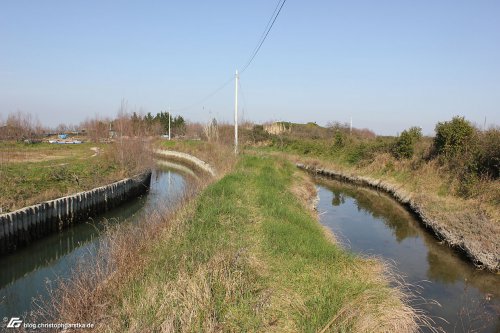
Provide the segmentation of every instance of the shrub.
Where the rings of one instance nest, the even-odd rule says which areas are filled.
[[[263,126],[261,125],[254,125],[249,135],[254,144],[255,143],[266,141],[270,139],[271,135],[267,132],[265,131]]]
[[[411,127],[410,129],[404,130],[401,134],[397,139],[392,150],[392,154],[399,159],[408,158],[406,159],[412,158],[415,150],[415,144],[422,138],[421,128],[417,127]]]
[[[344,135],[341,131],[337,130],[335,133],[334,140],[334,144],[335,148],[342,148],[345,146],[346,142],[345,136]]]
[[[462,117],[456,116],[451,121],[445,122],[439,122],[435,127],[436,135],[434,139],[434,148],[436,153],[448,160],[452,159],[457,156],[466,153],[471,153],[476,144],[475,140],[476,134],[476,130],[471,123]]]
[[[488,130],[481,133],[479,137],[478,151],[477,158],[478,169],[479,173],[488,177],[495,179],[499,179],[500,159],[500,132],[499,128],[493,128]]]

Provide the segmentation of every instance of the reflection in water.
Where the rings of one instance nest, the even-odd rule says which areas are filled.
[[[423,288],[418,290],[421,296],[429,300],[436,300],[441,306],[430,303],[415,306],[426,310],[434,319],[437,326],[441,326],[448,332],[465,332],[469,331],[488,332],[496,332],[500,324],[500,276],[477,270],[457,254],[433,237],[421,227],[418,221],[398,203],[386,195],[372,190],[330,180],[318,179],[320,201],[318,205],[322,223],[331,228],[340,240],[350,249],[359,253],[379,255],[394,262],[397,270],[405,276],[405,280],[413,285],[419,285]],[[448,323],[438,318],[444,318]]]
[[[32,307],[32,299],[40,295],[47,295],[47,288],[51,286],[56,278],[64,278],[69,276],[72,269],[81,261],[88,262],[89,256],[93,255],[98,244],[99,234],[106,225],[122,222],[126,220],[132,223],[145,214],[148,214],[159,208],[172,206],[181,196],[184,192],[185,182],[184,177],[178,173],[167,170],[156,170],[153,174],[150,188],[148,194],[130,201],[96,218],[74,226],[57,234],[51,235],[35,242],[29,246],[9,255],[0,257],[0,318],[16,316],[20,317]]]

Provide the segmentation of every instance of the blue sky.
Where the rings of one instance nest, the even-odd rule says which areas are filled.
[[[454,115],[462,115],[479,125],[500,124],[500,1],[465,0],[379,1],[308,1],[288,0],[260,52],[246,72],[241,75],[242,96],[240,100],[246,118],[257,122],[280,120],[325,124],[329,121],[348,122],[352,116],[354,126],[370,128],[381,134],[395,134],[410,126],[421,126],[428,135],[432,133],[436,122],[450,119]],[[269,0],[245,1],[214,0],[210,1],[46,1],[4,0],[0,2],[0,119],[17,110],[36,114],[44,124],[77,123],[88,117],[115,115],[123,98],[127,100],[131,110],[155,113],[168,107],[179,110],[201,99],[229,78],[246,63],[277,3]],[[182,111],[172,111],[194,121],[206,121],[211,117],[232,122],[234,85],[230,84],[208,101]]]

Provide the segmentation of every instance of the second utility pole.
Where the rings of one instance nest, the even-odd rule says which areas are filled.
[[[235,102],[234,121],[234,127],[235,125],[234,132],[235,135],[234,140],[234,150],[235,154],[238,154],[238,81],[239,79],[238,72],[236,69],[235,78]]]

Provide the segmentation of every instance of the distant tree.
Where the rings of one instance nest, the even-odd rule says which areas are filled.
[[[138,136],[142,134],[141,132],[142,126],[142,120],[140,116],[134,111],[131,116],[130,119],[132,129],[132,133],[130,133],[134,136]]]
[[[90,140],[94,142],[98,142],[109,137],[109,128],[110,120],[102,120],[97,118],[93,118],[95,119],[87,120],[82,126],[87,130],[87,136]]]
[[[38,134],[42,132],[42,127],[37,117],[33,117],[30,113],[26,113],[19,111],[8,115],[4,125],[5,126],[2,132],[2,137],[6,139],[13,140],[17,140],[30,139],[34,137]]]
[[[175,129],[175,133],[178,135],[182,135],[185,134],[186,130],[186,123],[183,117],[179,115],[179,116],[174,117],[172,120],[172,125],[171,123],[172,129]]]
[[[204,133],[208,141],[218,141],[219,135],[219,127],[216,119],[214,117],[211,122],[207,124],[204,128]]]
[[[185,133],[186,129],[186,122],[182,116],[178,115],[179,116],[173,116],[170,120],[170,126],[172,135],[180,135]],[[157,113],[153,120],[155,122],[161,125],[162,133],[168,133],[169,123],[169,112],[161,112]]]
[[[162,112],[157,113],[154,119],[154,121],[160,124],[163,132],[165,133],[168,132],[169,114],[170,113],[166,112],[160,111]]]

